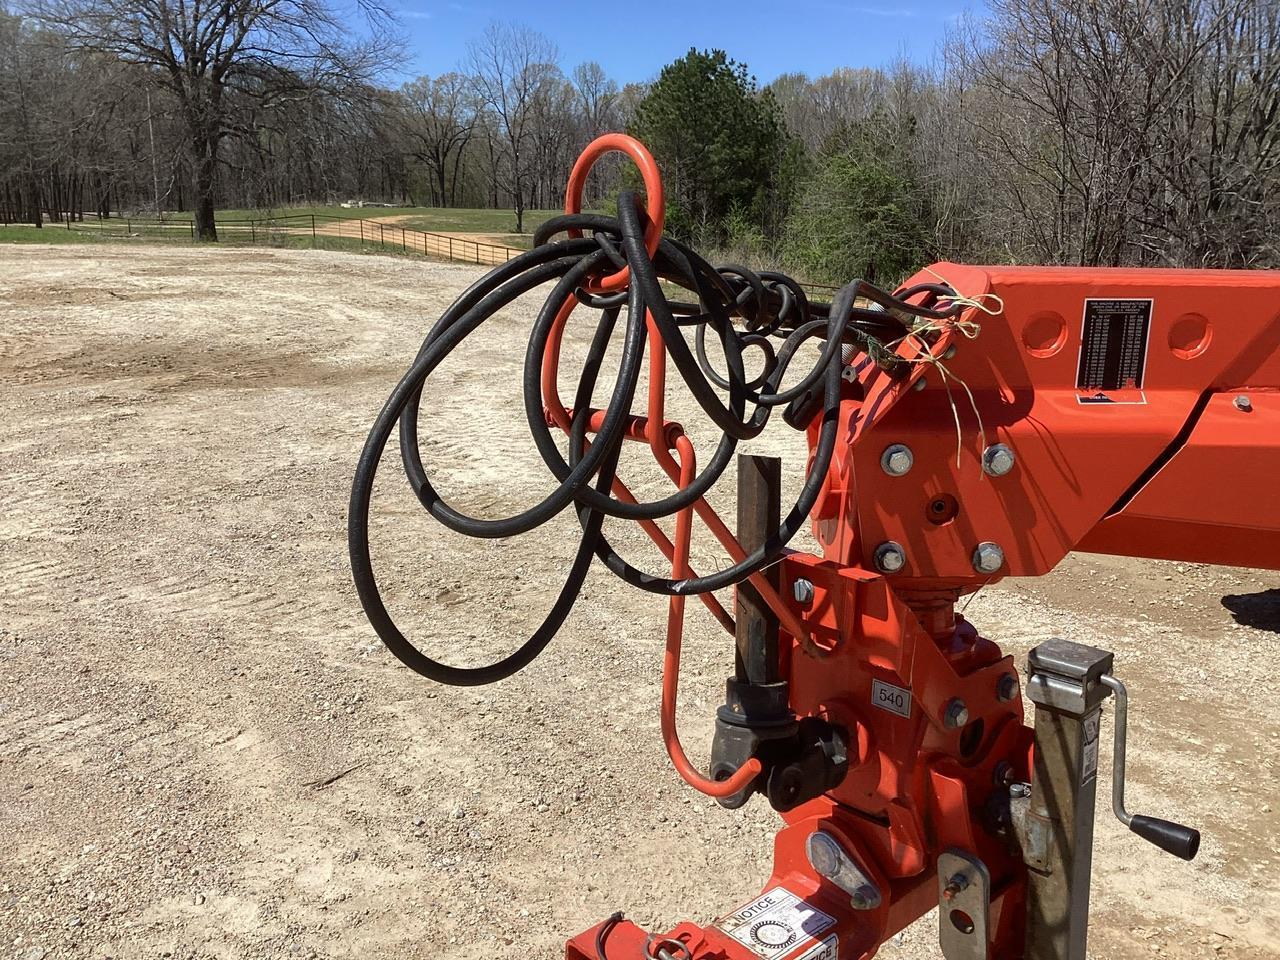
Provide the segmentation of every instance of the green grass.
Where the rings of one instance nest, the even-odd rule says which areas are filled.
[[[397,225],[423,232],[515,234],[515,216],[512,211],[468,208],[388,207],[344,208],[337,206],[300,206],[268,209],[221,209],[216,212],[216,221],[273,217],[305,217],[310,215],[348,219],[407,218],[397,221]],[[559,210],[526,210],[525,215],[525,230],[529,234],[544,221],[563,212]],[[194,217],[190,211],[166,213],[163,218],[177,222],[188,222]]]
[[[101,226],[94,222],[72,229],[47,225],[42,229],[26,226],[0,227],[0,243],[42,243],[75,244],[98,243],[133,244],[166,243],[190,246],[192,242],[189,229],[181,227],[160,227],[144,221],[135,221],[127,227],[132,231],[126,235],[126,221]],[[402,249],[395,241],[383,244],[368,240],[362,243],[358,238],[288,233],[260,228],[254,236],[247,227],[221,230],[219,247],[242,247],[257,246],[298,249],[321,249],[343,252],[422,259],[423,255],[416,248]]]
[[[400,224],[406,227],[426,232],[465,233],[481,233],[499,236],[524,236],[515,233],[515,216],[512,211],[506,210],[443,208],[417,209],[412,212],[411,218]],[[531,233],[545,221],[564,212],[558,210],[527,210],[523,219],[526,235]]]
[[[93,242],[98,238],[78,230],[68,230],[64,227],[47,225],[39,229],[29,226],[0,226],[0,243],[14,243],[70,244]]]

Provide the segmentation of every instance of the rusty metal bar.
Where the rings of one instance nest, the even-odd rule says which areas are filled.
[[[779,619],[749,580],[737,584],[735,596],[735,621],[736,625],[735,676],[739,680],[754,684],[773,683],[780,679],[781,671],[779,653]],[[781,461],[774,457],[739,455],[737,459],[738,488],[737,495],[737,538],[743,550],[749,555],[777,531],[779,524],[781,493]],[[763,573],[775,590],[780,582],[778,565],[774,565]]]

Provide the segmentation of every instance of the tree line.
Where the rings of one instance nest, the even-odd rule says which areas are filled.
[[[984,16],[956,23],[932,63],[838,70],[821,77],[789,73],[763,86],[723,51],[691,51],[647,83],[619,85],[594,61],[566,67],[553,41],[526,27],[496,23],[469,44],[453,71],[392,87],[385,82],[404,52],[391,16],[368,2],[357,30],[322,0],[229,0],[217,6],[167,0],[25,0],[20,10],[0,13],[0,218],[36,222],[128,211],[192,209],[202,238],[215,239],[214,209],[362,200],[403,204],[510,209],[521,233],[525,210],[561,206],[566,173],[583,145],[606,129],[630,129],[654,150],[668,187],[671,232],[719,254],[761,263],[781,263],[813,280],[839,281],[858,276],[889,283],[928,260],[1247,267],[1280,265],[1273,225],[1280,220],[1280,0],[993,0]],[[588,184],[587,203],[604,207],[636,177],[621,161],[606,165]]]

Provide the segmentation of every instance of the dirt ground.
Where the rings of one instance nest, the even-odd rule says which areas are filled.
[[[656,711],[665,604],[596,570],[564,632],[531,668],[494,688],[461,689],[432,686],[395,663],[366,624],[349,583],[344,530],[350,475],[368,426],[431,321],[478,272],[474,267],[313,251],[98,246],[0,248],[0,925],[0,958],[555,958],[564,939],[620,908],[645,925],[712,919],[755,893],[767,875],[775,816],[759,801],[729,813],[679,783],[661,749]],[[1099,960],[1280,957],[1280,695],[1275,680],[1280,574],[1079,555],[1039,582],[1007,582],[979,593],[966,615],[1016,655],[1053,634],[1111,647],[1135,698],[1130,787],[1133,808],[1199,825],[1206,835],[1200,859],[1188,866],[1129,836],[1100,802],[1091,952]],[[510,646],[544,615],[572,552],[571,520],[515,541],[464,542],[432,525],[389,463],[380,476],[374,554],[394,610],[421,644],[457,662],[476,662]],[[494,515],[531,501],[546,483],[520,426],[518,383],[530,306],[491,321],[465,362],[447,364],[427,393],[425,453],[456,503]],[[679,721],[692,754],[704,759],[730,651],[707,617],[692,613]],[[939,958],[931,917],[884,946],[886,960]],[[615,541],[635,558],[649,557],[638,534],[618,528]],[[793,436],[785,441],[792,480],[801,468]]]

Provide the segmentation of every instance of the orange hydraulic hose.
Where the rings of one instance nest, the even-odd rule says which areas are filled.
[[[680,425],[665,420],[666,348],[651,313],[646,313],[649,353],[649,381],[646,417],[629,416],[624,438],[647,442],[657,462],[681,491],[696,478],[696,453]],[[704,777],[690,762],[680,742],[676,726],[676,710],[686,597],[673,594],[669,599],[667,639],[664,657],[661,710],[661,731],[668,754],[680,777],[700,792],[719,799],[743,791],[763,770],[761,762],[753,757],[723,782]],[[565,205],[566,213],[580,213],[583,188],[592,165],[605,153],[615,149],[630,156],[642,173],[646,191],[648,220],[645,230],[645,247],[652,258],[661,239],[665,211],[661,176],[651,154],[636,139],[618,134],[605,134],[587,146],[571,171]],[[695,512],[737,564],[747,553],[705,498],[701,497],[676,513],[674,544],[653,520],[640,520],[641,526],[672,564],[672,579],[683,580],[694,575],[689,560]],[[540,383],[547,420],[569,434],[572,418],[558,394],[559,357],[565,326],[578,301],[569,299],[559,310],[546,345]],[[760,571],[748,578],[788,633],[799,639],[808,636],[803,623]],[[625,290],[631,278],[628,266],[583,286],[592,294]],[[732,619],[711,593],[700,594],[705,605],[726,629],[732,630]],[[630,503],[637,502],[625,485],[615,476],[611,489],[616,497]],[[588,429],[596,433],[604,412],[589,411]]]
[[[664,188],[656,161],[646,147],[634,138],[619,133],[607,133],[595,139],[583,150],[571,171],[566,191],[565,210],[567,214],[580,213],[583,190],[590,170],[601,156],[611,151],[619,151],[630,157],[641,172],[646,194],[646,211],[649,221],[645,231],[645,245],[650,257],[654,255],[660,242],[665,220]],[[584,287],[591,293],[615,292],[626,288],[630,280],[630,267],[623,266],[620,270]],[[580,231],[569,231],[571,236],[581,236]]]
[[[728,797],[746,788],[761,772],[762,766],[758,758],[752,757],[725,780],[717,781],[703,776],[690,762],[681,745],[676,727],[676,712],[685,600],[684,596],[672,595],[669,600],[667,642],[664,656],[661,713],[661,733],[669,756],[678,773],[691,786],[709,796],[719,798]],[[693,505],[677,512],[675,532],[676,555],[673,561],[672,577],[689,576],[688,558],[691,542]],[[682,488],[691,481],[696,472],[695,456],[691,442],[684,436],[677,441],[680,458],[679,481]]]
[[[541,382],[544,410],[551,422],[566,433],[570,432],[572,413],[564,407],[558,392],[558,372],[560,349],[567,320],[577,305],[577,300],[569,300],[559,311],[552,328],[544,355]],[[651,520],[639,520],[642,529],[659,548],[668,561],[674,561],[675,548],[657,523]],[[713,593],[704,593],[700,598],[709,611],[728,633],[734,632],[734,621]],[[615,477],[612,484],[612,493],[621,500],[634,504],[637,500],[621,479]],[[633,418],[627,429],[627,438],[638,440],[648,436],[647,426],[642,430],[636,429],[641,418]],[[597,431],[604,412],[594,413],[588,428]]]

